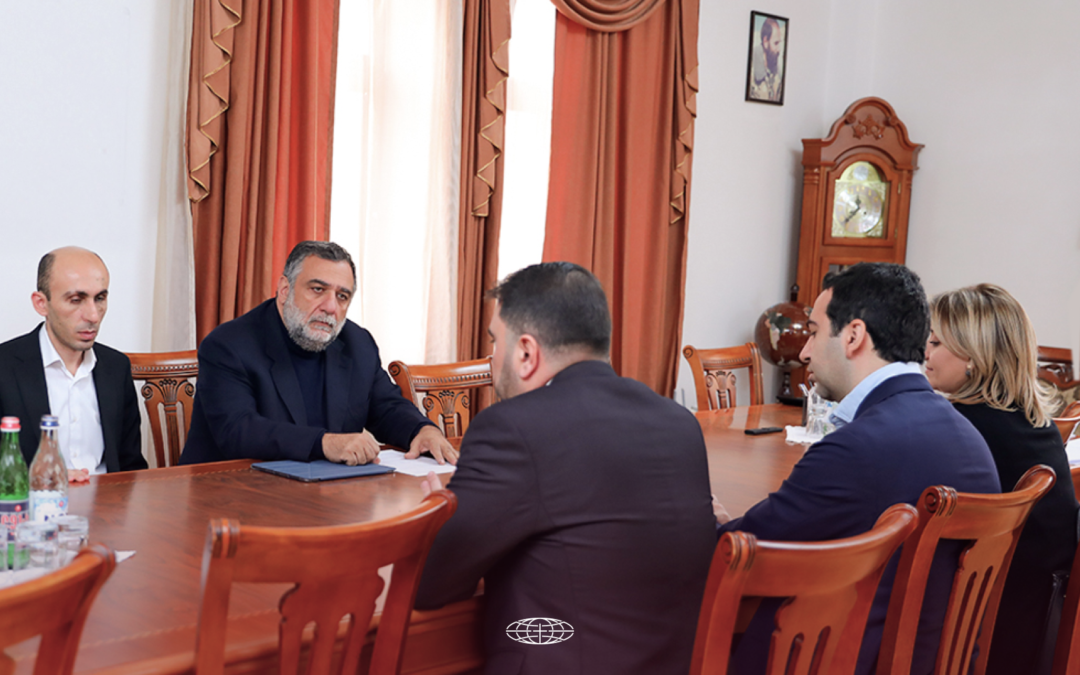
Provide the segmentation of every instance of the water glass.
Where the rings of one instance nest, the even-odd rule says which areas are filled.
[[[828,419],[832,409],[832,404],[817,393],[816,386],[808,392],[805,428],[808,435],[819,439],[833,430],[833,426]]]
[[[76,554],[88,544],[88,535],[89,529],[87,517],[79,515],[68,514],[51,519],[58,527],[58,536],[61,564],[65,564],[73,560]]]
[[[52,570],[57,568],[59,555],[58,527],[53,521],[43,522],[30,521],[18,524],[16,529],[14,569],[31,569]]]

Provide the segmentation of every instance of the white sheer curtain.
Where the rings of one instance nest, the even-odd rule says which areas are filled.
[[[550,0],[516,0],[512,5],[511,39],[509,49],[510,74],[508,86],[503,184],[504,188],[499,251],[499,279],[521,268],[541,261],[544,240],[550,157],[550,142],[556,9]]]
[[[168,98],[165,128],[161,141],[163,150],[159,189],[151,341],[152,351],[177,351],[195,348],[193,240],[190,205],[187,197],[185,149],[186,110],[193,7],[193,0],[169,0],[167,17],[171,24],[166,70]]]
[[[394,359],[418,364],[455,361],[458,184],[461,94],[462,0],[340,0],[330,232],[332,239],[350,251],[357,263],[359,288],[348,316],[372,332],[379,345],[384,366]]]

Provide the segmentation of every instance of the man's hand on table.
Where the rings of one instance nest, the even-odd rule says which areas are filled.
[[[68,471],[69,484],[89,483],[89,471],[86,469],[79,469],[69,468]]]
[[[409,450],[405,455],[405,459],[416,459],[422,452],[429,452],[439,464],[449,463],[455,466],[458,458],[458,451],[454,448],[437,427],[426,424],[416,435],[410,444]]]
[[[378,463],[378,455],[381,447],[369,431],[365,431],[358,433],[325,433],[322,440],[323,453],[328,461],[342,463],[351,466],[370,463]]]
[[[714,495],[712,495],[712,508],[718,525],[723,525],[730,521],[731,517],[724,506],[720,503]]]

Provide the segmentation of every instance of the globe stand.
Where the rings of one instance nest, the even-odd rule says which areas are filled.
[[[791,387],[791,370],[786,368],[782,370],[782,379],[781,388],[777,395],[777,400],[780,404],[802,407],[804,404],[804,397],[795,395]]]

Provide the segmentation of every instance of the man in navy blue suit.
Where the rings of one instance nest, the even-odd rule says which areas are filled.
[[[827,278],[809,319],[810,337],[801,354],[822,395],[839,403],[831,415],[837,429],[809,449],[780,488],[741,517],[722,524],[721,531],[744,530],[766,540],[812,541],[842,538],[866,532],[886,508],[900,502],[914,504],[926,486],[946,484],[962,492],[996,493],[1001,491],[993,459],[983,438],[943,397],[933,391],[920,369],[930,325],[927,300],[917,275],[899,264],[861,263]],[[911,673],[922,675],[932,672],[948,595],[960,550],[957,542],[940,544],[928,582]],[[777,603],[763,603],[733,656],[731,673],[763,673]],[[894,557],[882,578],[870,615],[856,671],[857,675],[869,675],[875,668],[898,558]],[[718,521],[727,521],[726,513],[718,507]]]
[[[331,242],[305,241],[294,247],[287,260],[274,297],[240,317],[219,326],[206,337],[199,348],[199,373],[190,429],[181,458],[182,465],[238,458],[311,460],[322,459],[354,465],[376,460],[380,441],[406,449],[410,458],[429,451],[439,462],[456,462],[457,452],[444,437],[395,386],[382,368],[377,347],[369,332],[345,318],[356,284],[355,265],[346,250]]]

